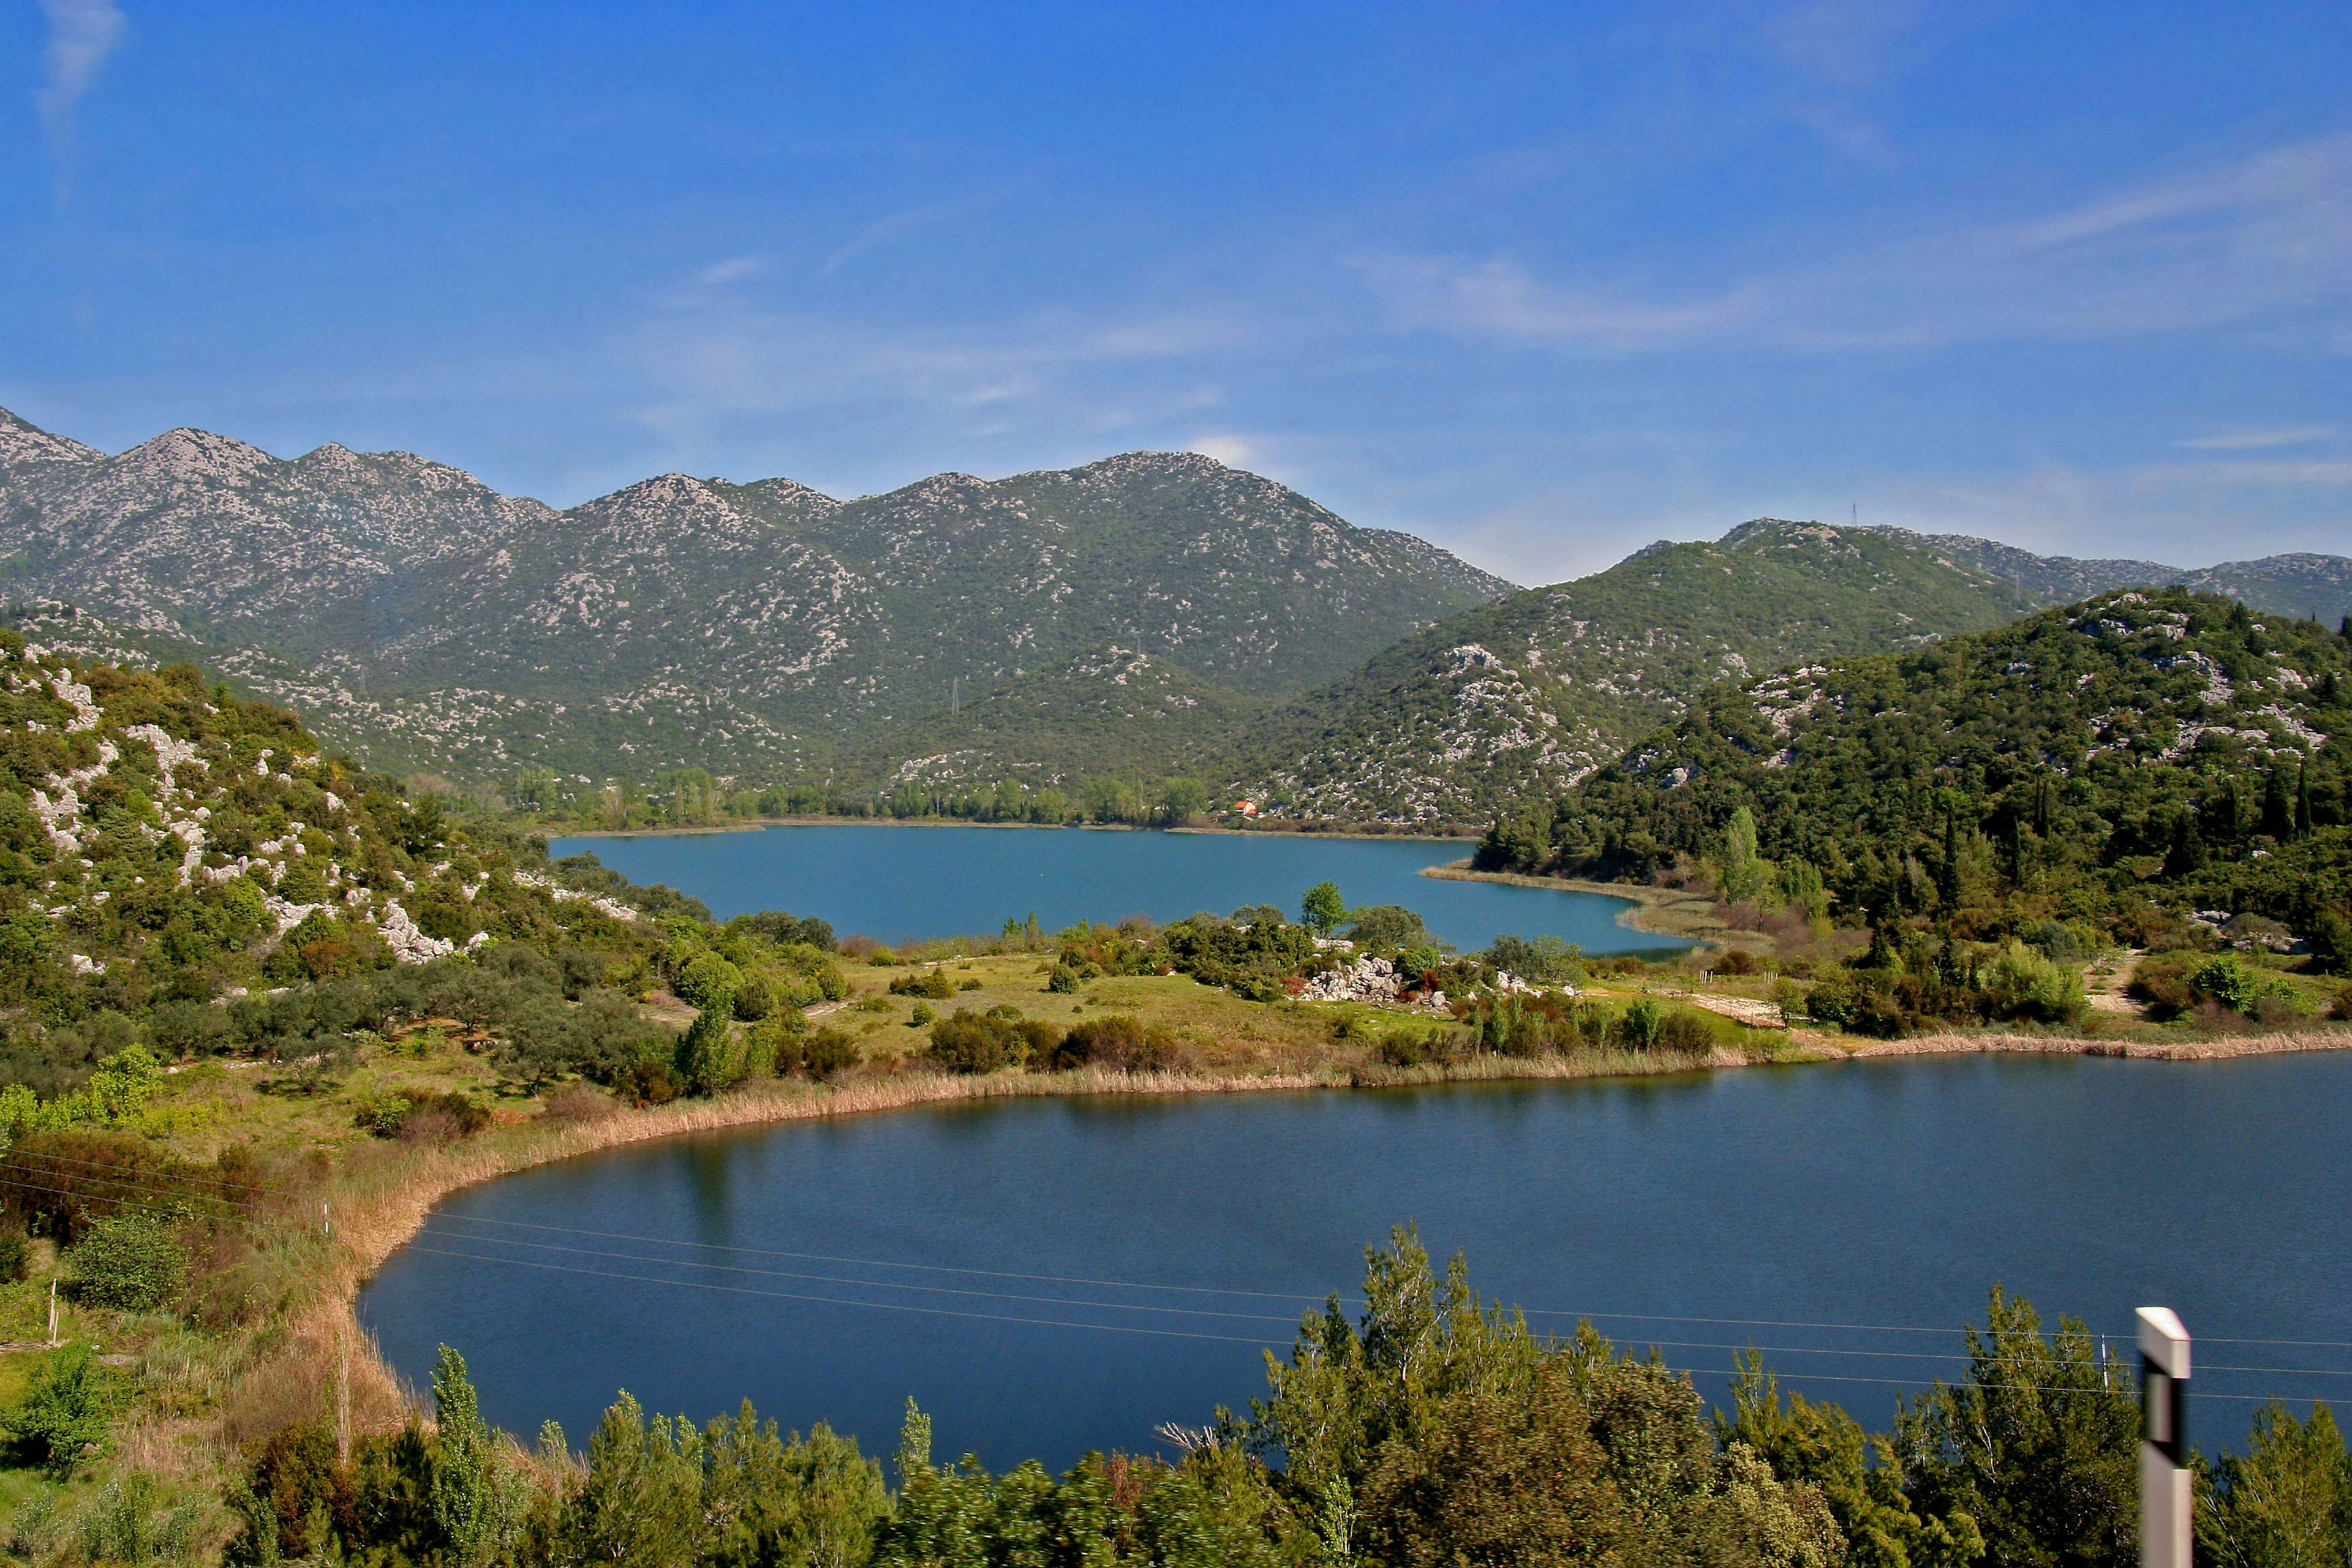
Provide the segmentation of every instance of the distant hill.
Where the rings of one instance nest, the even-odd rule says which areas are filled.
[[[1481,822],[1530,796],[1548,796],[1614,759],[1633,739],[1680,714],[1691,695],[1718,682],[1816,658],[1915,647],[1940,637],[2002,625],[2035,609],[2031,595],[1991,574],[1875,531],[1767,518],[1742,524],[1714,542],[1653,544],[1604,572],[1574,582],[1523,592],[1460,614],[1404,639],[1353,674],[1270,716],[1246,742],[1237,782],[1279,816],[1432,823]]]
[[[2069,603],[2116,589],[2182,586],[2193,592],[2234,597],[2256,610],[2319,619],[2332,626],[2352,612],[2352,557],[2310,553],[2288,553],[2202,568],[2185,568],[2131,559],[2080,560],[2064,556],[2047,557],[1992,541],[1963,535],[1917,533],[1895,528],[1877,529],[1890,538],[1934,552],[2019,585],[2043,605]]]
[[[192,657],[302,712],[321,734],[381,765],[498,780],[531,766],[589,778],[697,765],[724,775],[877,778],[909,761],[964,751],[977,772],[1072,765],[1056,736],[1076,725],[1088,766],[1141,772],[1206,753],[1266,704],[1342,677],[1398,636],[1507,593],[1513,586],[1407,534],[1357,528],[1286,487],[1192,454],[1140,453],[996,481],[943,474],[885,495],[842,502],[784,479],[741,483],[665,474],[565,510],[498,493],[465,473],[405,453],[359,454],[332,444],[289,460],[205,431],[174,430],[112,458],[0,412],[0,594],[21,606],[67,603],[96,618],[72,623],[100,646],[152,659]],[[47,635],[73,629],[49,610]]]
[[[1592,777],[1496,827],[1480,851],[1488,867],[1641,879],[1679,860],[1727,862],[1733,814],[1747,807],[1765,861],[1810,865],[1838,908],[1885,923],[1944,924],[1962,939],[1994,940],[2041,919],[2087,921],[2138,942],[2141,921],[2183,907],[2260,912],[2305,931],[2352,887],[2352,647],[2336,629],[2255,613],[2231,600],[2178,591],[2115,593],[1906,653],[1840,659],[1716,687]]]

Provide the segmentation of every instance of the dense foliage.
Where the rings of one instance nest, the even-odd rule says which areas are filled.
[[[934,1458],[929,1420],[910,1405],[888,1488],[882,1468],[826,1428],[784,1436],[744,1408],[703,1426],[647,1415],[624,1393],[580,1455],[550,1426],[532,1455],[497,1451],[456,1353],[445,1350],[434,1380],[436,1424],[354,1441],[346,1458],[325,1426],[301,1421],[253,1442],[231,1500],[240,1526],[229,1559],[240,1566],[306,1558],[380,1563],[875,1564],[875,1568],[974,1568],[1001,1564],[1129,1564],[1177,1568],[1665,1563],[1707,1568],[2123,1568],[2136,1561],[2137,1389],[2076,1322],[2047,1332],[2029,1305],[1996,1292],[1965,1374],[1906,1404],[1892,1432],[1870,1435],[1840,1407],[1784,1394],[1759,1355],[1745,1355],[1724,1410],[1710,1417],[1698,1388],[1655,1356],[1627,1355],[1586,1326],[1555,1340],[1475,1294],[1459,1258],[1439,1278],[1410,1230],[1368,1255],[1360,1312],[1310,1311],[1287,1358],[1269,1358],[1267,1397],[1195,1427],[1162,1426],[1176,1458],[1090,1454],[1058,1476],[1032,1460],[1003,1472]],[[2267,1407],[2247,1452],[2202,1469],[2198,1516],[2201,1549],[2230,1568],[2341,1562],[2352,1464],[2323,1406],[2306,1422]]]
[[[2311,622],[2261,621],[2237,603],[2173,592],[2116,595],[1904,655],[1822,664],[1709,693],[1672,730],[1661,731],[1549,807],[1496,823],[1478,851],[1485,867],[1637,879],[1698,867],[1729,901],[1869,923],[1879,934],[1864,968],[1886,979],[1850,1006],[1895,1014],[2064,1017],[2073,1005],[2013,943],[2049,953],[2104,938],[2180,943],[2195,911],[2264,918],[2310,940],[2321,967],[2342,964],[2352,880],[2352,639]]]

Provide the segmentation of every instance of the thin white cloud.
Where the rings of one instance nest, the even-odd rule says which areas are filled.
[[[1247,468],[1256,448],[1250,439],[1242,436],[1227,434],[1206,436],[1195,439],[1186,447],[1189,451],[1210,458],[1230,468]]]
[[[62,149],[69,140],[73,110],[92,86],[101,67],[119,43],[127,25],[125,16],[112,0],[41,0],[50,30],[43,58],[44,79],[34,99],[53,147]]]
[[[829,255],[818,268],[818,276],[829,276],[863,252],[936,226],[978,214],[1019,189],[1017,184],[1003,184],[942,200],[906,208],[868,224]]]
[[[2149,465],[2135,471],[2135,479],[2147,485],[2301,485],[2338,486],[2352,485],[2352,460],[2243,460],[2188,464]]]
[[[2175,441],[2174,446],[2189,449],[2229,451],[2266,449],[2310,444],[2331,439],[2337,434],[2333,427],[2322,426],[2305,426],[2280,429],[2219,433]]]
[[[1583,282],[1547,283],[1514,260],[1412,257],[1360,259],[1356,268],[1398,326],[1606,352],[1671,349],[1696,343],[1793,348],[1926,346],[2000,339],[2115,338],[2322,316],[2318,341],[2347,341],[2352,324],[2352,133],[2273,149],[2225,168],[2144,183],[2044,216],[1927,233],[1824,265],[1763,274],[1673,300]]]
[[[722,260],[704,268],[695,275],[694,282],[706,287],[720,286],[759,274],[768,268],[766,258],[756,256],[740,256]]]

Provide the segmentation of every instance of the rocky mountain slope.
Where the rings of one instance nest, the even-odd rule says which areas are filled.
[[[2118,589],[2181,586],[2192,592],[2232,597],[2259,611],[2313,618],[2333,625],[2352,613],[2352,558],[2307,552],[2287,553],[2201,568],[2182,568],[2143,560],[2046,557],[1993,541],[1957,534],[1924,534],[1886,527],[1876,531],[2015,584],[2045,606],[2065,604]]]
[[[419,964],[522,931],[619,939],[643,917],[607,876],[520,861],[461,844],[433,801],[403,799],[383,776],[357,773],[333,759],[284,710],[232,698],[184,665],[148,673],[68,660],[11,630],[0,630],[0,1032],[10,1053],[28,1016],[56,1025],[176,1006],[179,1026],[218,1033],[226,1015],[194,1004],[388,964]]]
[[[783,479],[736,484],[672,473],[560,512],[409,454],[356,454],[331,444],[291,460],[203,431],[175,430],[111,458],[0,412],[0,593],[20,605],[63,601],[99,617],[82,629],[156,658],[192,657],[302,712],[327,737],[381,764],[492,778],[531,765],[592,777],[694,765],[730,774],[871,776],[961,735],[966,713],[984,720],[988,768],[1048,756],[1060,708],[1071,703],[1119,720],[1097,737],[1105,766],[1153,766],[1215,714],[1227,730],[1257,705],[1342,676],[1398,635],[1508,592],[1512,586],[1408,535],[1356,528],[1285,487],[1194,455],[1133,453],[1076,469],[989,480],[943,474],[883,496],[841,502]],[[1136,672],[1161,668],[1170,694],[1139,699]]]
[[[2032,611],[2035,601],[2010,582],[1877,531],[1758,519],[1709,543],[1656,543],[1597,575],[1512,595],[1445,620],[1388,648],[1358,672],[1271,717],[1252,735],[1239,782],[1274,816],[1436,823],[1481,822],[1528,797],[1548,798],[1614,758],[1637,737],[1679,715],[1690,695],[1719,681],[1822,657],[1915,647],[1940,637],[1999,626]]]
[[[2256,911],[2311,931],[2321,908],[2345,899],[2352,837],[2352,638],[2308,621],[2261,616],[2231,600],[2176,591],[2116,593],[1906,654],[1829,660],[1701,693],[1679,718],[1544,808],[1507,820],[1489,834],[1480,858],[1494,868],[1642,878],[1681,857],[1727,864],[1741,854],[1812,868],[1807,881],[1850,910],[1974,922],[1960,936],[1996,936],[2024,915],[2127,923],[2155,905]],[[1755,822],[1752,843],[1735,845],[1727,830],[1742,806]]]

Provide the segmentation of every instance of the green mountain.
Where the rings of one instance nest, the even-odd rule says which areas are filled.
[[[2183,568],[2132,559],[2082,560],[2064,556],[2045,557],[1996,542],[1962,535],[1918,533],[1888,527],[1878,531],[2019,585],[2043,605],[2062,605],[2117,589],[2180,586],[2192,592],[2232,597],[2259,611],[2336,622],[2352,614],[2352,558],[2314,553],[2288,553],[2203,568]]]
[[[1355,527],[1286,488],[1195,455],[1139,453],[994,482],[947,474],[880,496],[842,502],[782,479],[743,484],[666,474],[561,512],[409,454],[357,454],[331,445],[290,460],[207,433],[178,429],[110,458],[0,413],[0,589],[25,609],[66,603],[98,618],[79,627],[97,642],[204,661],[247,689],[297,708],[327,737],[380,765],[499,780],[530,767],[595,778],[694,765],[722,774],[876,781],[909,762],[965,751],[977,775],[1071,767],[1055,735],[1084,714],[1090,766],[1161,772],[1272,702],[1342,676],[1399,635],[1509,591],[1511,586],[1409,535]]]
[[[1437,824],[1483,821],[1528,797],[1548,797],[1612,761],[1635,738],[1677,717],[1692,695],[1725,679],[1796,661],[1921,646],[1939,637],[1994,626],[2032,612],[2035,602],[2010,582],[1877,531],[1769,519],[1746,522],[1714,542],[1654,544],[1594,576],[1514,595],[1452,617],[1395,644],[1356,672],[1271,716],[1245,742],[1237,784],[1276,816]]]
[[[2139,941],[2182,907],[2258,912],[2305,931],[2352,891],[2352,641],[2315,623],[2258,616],[2235,601],[2177,591],[2117,593],[1906,653],[1831,660],[1717,688],[1549,807],[1498,824],[1480,849],[1489,867],[1636,879],[1696,860],[1727,867],[1747,856],[1729,834],[1735,813],[1748,810],[1763,860],[1811,866],[1837,906],[1883,922],[1910,919],[1949,925],[1960,938],[1998,936],[2036,918],[2089,921]]]
[[[150,673],[68,661],[14,631],[0,631],[0,1078],[21,1082],[26,1060],[71,1077],[74,1064],[55,1055],[89,1047],[92,1061],[123,1016],[153,1016],[157,1036],[226,1030],[230,1015],[204,1002],[253,994],[238,1027],[266,1024],[265,990],[370,969],[413,966],[521,933],[613,952],[659,940],[646,916],[683,908],[674,893],[625,888],[608,873],[549,866],[526,847],[469,843],[433,802],[404,799],[389,780],[331,761],[289,712],[234,698],[184,665]]]

